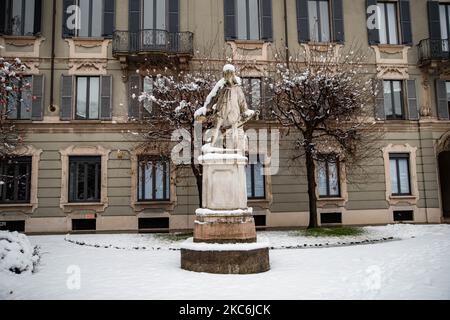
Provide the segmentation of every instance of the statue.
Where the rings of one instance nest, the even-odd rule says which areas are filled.
[[[218,81],[216,85],[208,96],[203,107],[197,110],[195,117],[198,122],[203,122],[207,114],[212,114],[215,124],[213,131],[212,139],[210,145],[213,149],[216,145],[219,133],[222,128],[227,129],[231,128],[231,144],[233,149],[239,149],[242,144],[239,140],[239,128],[258,114],[255,111],[248,109],[240,78],[235,75],[235,66],[228,64],[223,67],[223,78]]]

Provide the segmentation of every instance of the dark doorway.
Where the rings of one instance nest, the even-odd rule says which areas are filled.
[[[446,151],[439,154],[439,168],[440,178],[441,196],[442,200],[443,214],[445,218],[450,218],[450,151]]]

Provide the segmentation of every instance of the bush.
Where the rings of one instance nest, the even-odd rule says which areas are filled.
[[[18,274],[26,272],[34,272],[40,260],[40,256],[39,247],[33,247],[28,239],[26,235],[15,232],[0,231],[0,270],[3,270]]]

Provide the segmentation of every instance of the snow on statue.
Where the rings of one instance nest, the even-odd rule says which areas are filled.
[[[223,67],[223,78],[219,80],[208,96],[203,107],[196,111],[195,115],[196,121],[203,122],[207,114],[211,114],[215,122],[211,143],[211,147],[217,147],[216,144],[221,128],[227,129],[231,128],[232,138],[232,149],[240,149],[239,136],[239,128],[245,123],[255,116],[256,112],[248,109],[244,93],[241,84],[241,79],[235,75],[236,71],[234,65],[228,64]]]

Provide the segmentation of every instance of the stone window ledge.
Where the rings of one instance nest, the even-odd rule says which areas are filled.
[[[91,210],[97,212],[104,212],[108,205],[105,203],[62,203],[61,206],[63,208],[64,212],[71,212],[74,210]]]
[[[176,203],[171,201],[147,201],[143,202],[134,202],[132,205],[135,211],[143,211],[147,209],[161,209],[165,211],[173,211],[176,205]]]
[[[0,203],[0,207],[31,207],[34,205],[31,203]]]
[[[17,35],[1,35],[4,39],[11,40],[33,40],[33,41],[39,38],[41,36],[35,36],[23,35],[25,36]]]
[[[413,195],[405,196],[392,196],[392,194],[389,198],[390,201],[389,201],[391,205],[393,205],[401,203],[407,203],[413,205],[417,204],[418,197]]]
[[[241,39],[237,39],[235,40],[230,40],[230,42],[233,42],[239,45],[241,44],[244,45],[253,45],[251,44],[258,45],[263,45],[263,44],[271,41],[259,40],[249,40]]]
[[[318,197],[317,200],[317,204],[318,208],[322,208],[328,205],[335,205],[339,207],[344,207],[348,199],[347,199],[343,197],[336,197],[322,198]]]
[[[3,203],[1,204],[0,205],[0,214],[3,212],[11,212],[9,211],[19,212],[25,214],[32,214],[36,209],[38,205],[37,203],[15,203],[17,204],[9,203]]]
[[[108,39],[104,37],[72,37],[71,39],[75,41],[87,41],[98,42]]]
[[[268,199],[248,199],[248,206],[251,207],[258,207],[264,209],[269,209],[271,204],[271,201]]]

